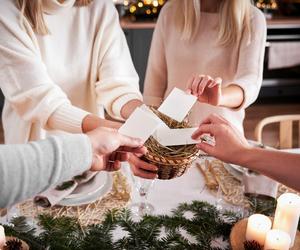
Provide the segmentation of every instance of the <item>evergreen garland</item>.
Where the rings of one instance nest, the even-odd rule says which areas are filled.
[[[78,250],[82,249],[93,250],[99,249],[112,250],[120,249],[141,250],[189,249],[214,250],[230,249],[228,245],[228,248],[213,247],[214,240],[221,239],[228,243],[228,241],[231,229],[236,222],[242,218],[231,212],[220,212],[213,206],[205,202],[195,201],[190,204],[184,203],[178,206],[170,215],[156,216],[145,216],[139,222],[133,219],[129,210],[116,211],[116,210],[108,212],[103,222],[96,225],[90,225],[83,229],[75,218],[61,217],[57,218],[53,218],[48,215],[40,215],[38,218],[39,230],[33,228],[29,229],[28,225],[24,222],[26,218],[21,217],[11,222],[16,226],[5,226],[5,231],[8,236],[13,236],[24,241],[34,250],[48,249],[51,250]],[[115,230],[119,230],[118,235],[122,238],[115,238],[114,234]]]
[[[37,235],[37,229],[31,229],[26,232],[22,228],[28,228],[28,225],[24,222],[26,218],[21,217],[11,222],[16,226],[5,226],[5,230],[7,235],[16,237],[27,242],[33,250],[50,249],[57,249],[61,250],[68,249],[73,250],[86,249],[90,250],[103,249],[107,250],[124,249],[140,250],[147,249],[207,249],[218,250],[222,248],[211,247],[211,244],[215,239],[220,237],[227,241],[232,227],[239,217],[231,213],[221,213],[213,206],[204,202],[196,201],[190,204],[182,204],[169,215],[161,216],[146,216],[139,221],[134,221],[129,210],[115,211],[110,211],[106,216],[103,222],[99,224],[88,226],[83,230],[75,218],[69,218],[65,217],[53,218],[47,215],[39,215],[38,222],[41,233]],[[124,233],[122,237],[115,240],[113,236],[116,229],[120,230]],[[182,232],[183,231],[194,239],[191,243]],[[192,214],[187,218],[186,213]]]

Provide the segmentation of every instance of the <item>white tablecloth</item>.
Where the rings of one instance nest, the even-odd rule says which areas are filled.
[[[194,164],[190,168],[187,173],[180,177],[170,180],[155,180],[154,185],[151,189],[148,196],[148,200],[155,208],[155,214],[167,214],[173,209],[177,207],[180,203],[185,202],[189,203],[194,200],[206,201],[212,204],[212,205],[216,205],[217,200],[216,196],[209,191],[205,186],[205,181],[203,176],[198,168]],[[138,200],[137,192],[134,188],[131,177],[129,177],[128,179],[133,188],[132,187],[133,193],[132,201],[134,202]],[[283,151],[294,153],[300,153],[300,148],[295,149],[289,149]],[[125,172],[127,177],[131,174],[128,173],[128,165]],[[224,202],[224,203],[226,207],[226,203]]]
[[[191,201],[196,200],[206,201],[214,205],[216,201],[216,197],[206,188],[205,183],[203,176],[198,168],[193,164],[187,172],[183,176],[170,180],[155,180],[153,186],[150,190],[148,197],[148,201],[155,207],[155,214],[168,214],[171,210],[175,208],[181,203],[186,202],[190,203]],[[126,168],[125,174],[128,178],[129,183],[132,185],[133,196],[132,197],[132,202],[138,201],[137,191],[133,189],[134,187],[132,179],[129,175],[128,170],[128,166],[124,166],[124,170]]]

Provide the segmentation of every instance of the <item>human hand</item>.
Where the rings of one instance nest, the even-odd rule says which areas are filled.
[[[110,171],[115,171],[120,169],[120,163],[123,161],[128,161],[131,153],[144,154],[146,153],[146,149],[143,145],[143,143],[141,140],[132,138],[119,134],[116,129],[102,128],[100,127],[96,129],[87,133],[87,135],[90,139],[92,145],[93,151],[93,159],[91,169],[91,171],[103,171],[101,170]]]
[[[156,166],[146,162],[142,160],[135,154],[131,154],[129,161],[131,168],[132,171],[135,176],[138,176],[142,178],[149,179],[154,179],[158,177],[157,174],[158,169]]]
[[[207,75],[199,75],[197,76],[193,76],[189,79],[187,87],[188,94],[189,93],[197,97],[199,102],[205,103],[216,106],[220,106],[222,103],[222,90],[221,86],[222,80],[221,78],[217,78],[213,79],[213,78]]]
[[[197,147],[208,154],[226,162],[240,164],[243,154],[250,146],[245,137],[238,132],[229,122],[220,116],[215,114],[211,114],[207,119],[206,118],[192,136],[192,138],[196,140],[200,138],[204,134],[209,134],[215,138],[215,145],[213,146],[208,144],[204,142],[198,143]]]

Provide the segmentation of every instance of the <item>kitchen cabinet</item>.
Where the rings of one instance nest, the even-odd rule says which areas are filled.
[[[137,29],[125,28],[124,31],[132,58],[135,68],[140,78],[140,83],[139,81],[140,89],[143,92],[144,81],[146,72],[148,57],[152,38],[153,32],[153,28],[147,28]]]

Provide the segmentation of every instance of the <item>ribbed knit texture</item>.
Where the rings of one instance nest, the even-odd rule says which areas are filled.
[[[0,1],[0,86],[6,98],[5,107],[3,111],[3,123],[6,143],[21,143],[46,137],[49,130],[61,130],[72,133],[81,132],[82,119],[89,113],[99,114],[98,107],[104,107],[109,115],[117,119],[122,119],[120,112],[124,104],[133,99],[142,99],[139,89],[138,78],[131,59],[125,36],[120,26],[117,12],[111,0],[93,1],[90,5],[78,8],[73,6],[75,0],[70,0],[60,3],[56,0],[43,0],[44,18],[51,34],[44,36],[36,35],[27,21],[25,19],[24,28],[20,27],[20,12],[15,5],[15,0]]]

